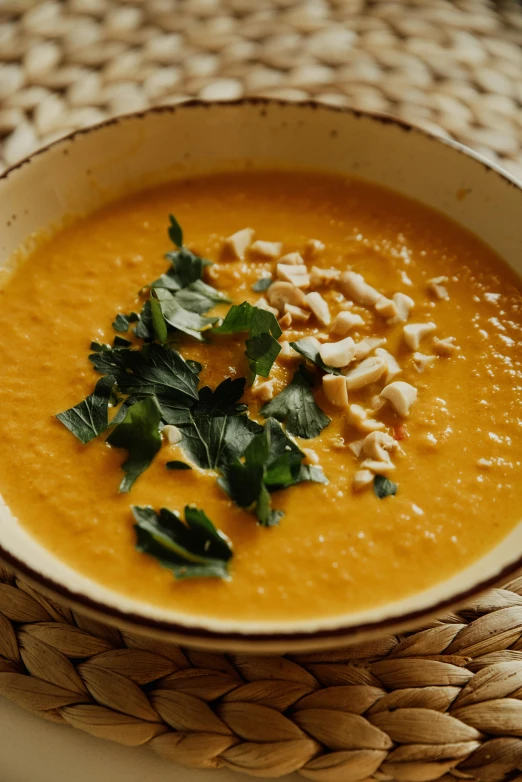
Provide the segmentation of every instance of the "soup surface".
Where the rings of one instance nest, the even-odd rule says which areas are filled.
[[[522,297],[517,280],[493,252],[458,226],[419,205],[365,183],[319,174],[265,172],[217,175],[177,182],[126,198],[68,226],[17,267],[0,294],[0,493],[17,517],[51,551],[83,573],[129,596],[188,613],[238,619],[304,619],[366,608],[422,590],[455,573],[501,540],[520,519],[522,439]],[[398,415],[391,404],[369,413],[397,440],[403,453],[393,457],[397,495],[379,499],[371,488],[357,492],[352,485],[361,462],[348,445],[365,437],[348,412],[329,403],[319,382],[313,393],[318,405],[332,420],[316,439],[296,439],[300,447],[312,449],[329,483],[306,482],[273,494],[273,505],[285,513],[277,527],[260,527],[252,513],[237,506],[218,485],[215,470],[165,470],[168,460],[188,461],[182,444],[165,444],[128,493],[118,493],[124,450],[106,445],[104,434],[83,446],[54,416],[89,395],[99,377],[88,360],[90,341],[112,342],[114,314],[141,310],[144,296],[137,292],[166,270],[168,213],[175,214],[184,231],[186,245],[212,261],[205,278],[237,304],[269,295],[251,290],[258,278],[274,272],[275,262],[246,250],[243,261],[223,256],[224,238],[249,225],[259,240],[284,243],[280,254],[301,251],[308,267],[356,271],[387,298],[400,291],[415,301],[408,323],[435,323],[436,331],[422,338],[418,352],[436,357],[421,371],[403,337],[404,321],[392,325],[369,306],[352,305],[336,283],[318,288],[333,318],[345,307],[364,321],[349,332],[356,343],[367,337],[386,337],[385,349],[395,356],[403,372],[395,378],[414,386],[418,395],[406,418]],[[207,578],[178,581],[153,558],[136,550],[131,504],[178,510],[194,502],[229,537],[234,550],[229,579]],[[175,344],[183,356],[202,363],[201,384],[214,387],[226,377],[245,377],[244,336],[212,337],[204,344],[182,334]],[[276,359],[271,374],[274,395],[285,387],[297,368],[299,355]],[[316,334],[324,341],[328,330],[312,316],[303,326],[294,321],[280,340],[290,341]],[[351,403],[367,408],[383,388],[383,380],[349,393]],[[258,383],[244,393],[250,416],[261,422]],[[323,243],[312,260],[303,249],[311,238]],[[429,280],[440,277],[449,297],[439,297]],[[450,337],[455,340],[436,352],[434,340]]]

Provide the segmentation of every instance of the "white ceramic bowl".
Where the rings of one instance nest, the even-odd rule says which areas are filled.
[[[187,173],[251,166],[317,169],[357,176],[385,186],[443,212],[484,240],[520,273],[522,269],[522,191],[519,184],[502,171],[456,143],[443,141],[388,118],[308,104],[299,104],[262,100],[246,100],[228,103],[204,104],[198,101],[123,117],[72,135],[33,155],[4,174],[0,181],[0,265],[35,232],[60,222],[64,215],[89,212],[121,194]],[[236,622],[196,617],[134,601],[81,575],[56,558],[26,532],[5,506],[0,507],[0,556],[24,576],[59,599],[110,622],[188,644],[231,650],[285,651],[322,648],[414,626],[498,582],[522,566],[522,522],[499,546],[459,573],[421,593],[368,610],[331,617],[299,622]]]

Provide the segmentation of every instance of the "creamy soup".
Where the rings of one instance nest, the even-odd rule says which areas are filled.
[[[128,197],[70,225],[20,263],[0,293],[0,493],[22,524],[52,552],[84,574],[129,596],[187,613],[237,619],[298,619],[331,615],[367,608],[420,591],[457,572],[499,542],[520,521],[520,464],[522,456],[522,299],[518,280],[491,250],[452,222],[418,204],[367,184],[320,174],[252,173],[215,175],[174,183]],[[170,213],[177,217],[186,247],[215,264],[202,267],[203,281],[231,299],[196,317],[224,317],[232,304],[250,303],[271,313],[283,334],[266,334],[267,343],[283,346],[265,377],[258,376],[252,386],[249,363],[259,369],[264,359],[244,357],[246,333],[216,334],[217,320],[194,337],[168,327],[168,343],[184,357],[200,364],[200,386],[214,388],[225,379],[248,378],[242,402],[249,411],[230,413],[264,424],[263,405],[302,433],[318,436],[293,438],[301,450],[298,460],[324,482],[305,481],[271,493],[272,508],[285,514],[271,527],[260,525],[261,506],[244,508],[217,483],[224,469],[201,469],[190,451],[188,429],[174,423],[153,438],[158,450],[127,492],[118,492],[127,455],[115,425],[83,445],[56,416],[90,395],[101,376],[88,360],[91,340],[112,345],[116,313],[141,313],[151,282],[167,271],[166,251],[177,251],[167,234]],[[232,550],[220,576],[179,579],[153,555],[137,549],[132,506],[178,511],[196,505],[230,541],[210,545]],[[120,336],[137,351],[145,344],[134,335],[135,322],[119,322]],[[315,364],[291,347],[309,336]],[[277,400],[297,372],[297,394]],[[112,389],[109,419],[126,395]],[[160,311],[169,293],[162,290],[151,305]],[[240,476],[245,461],[235,444]]]

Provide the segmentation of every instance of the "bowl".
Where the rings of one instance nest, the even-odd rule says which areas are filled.
[[[522,188],[513,178],[458,143],[439,139],[391,118],[314,104],[251,99],[232,102],[206,103],[194,101],[122,117],[73,134],[39,151],[6,172],[0,179],[0,268],[4,268],[13,252],[30,241],[32,235],[60,222],[69,215],[86,213],[123,194],[188,173],[248,167],[277,167],[324,170],[361,177],[437,209],[477,235],[507,261],[518,273],[522,273]],[[323,649],[411,628],[498,583],[522,566],[522,523],[490,552],[453,576],[420,593],[367,610],[300,622],[223,621],[210,617],[196,617],[134,601],[83,576],[58,559],[27,533],[4,503],[0,508],[0,558],[38,588],[57,599],[101,620],[151,636],[189,645],[223,650],[284,652]]]

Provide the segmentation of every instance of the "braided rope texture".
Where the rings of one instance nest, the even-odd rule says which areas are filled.
[[[442,617],[422,630],[402,636],[390,636],[339,650],[284,656],[225,655],[182,648],[111,628],[54,602],[0,567],[0,694],[49,721],[68,724],[89,734],[128,746],[146,745],[163,757],[189,767],[206,768],[226,767],[248,775],[272,779],[294,772],[317,782],[357,782],[361,780],[413,782],[466,779],[488,782],[522,782],[522,577],[481,597],[460,612]]]
[[[522,177],[522,8],[517,0],[228,0],[0,0],[0,169],[69,132],[119,114],[196,97],[204,99],[231,99],[246,95],[261,95],[292,99],[314,98],[328,103],[393,114],[436,133],[460,140]]]

